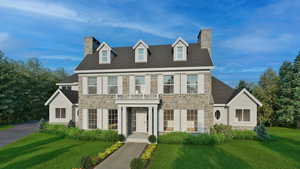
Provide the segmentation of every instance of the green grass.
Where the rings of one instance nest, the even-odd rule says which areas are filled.
[[[300,130],[283,128],[270,128],[268,130],[275,140],[271,142],[265,143],[254,141],[234,140],[224,144],[213,146],[203,145],[205,146],[181,145],[175,145],[159,144],[158,149],[154,154],[153,158],[150,162],[150,169],[204,169],[300,169]]]
[[[0,131],[8,129],[13,127],[13,125],[8,125],[10,124],[6,125],[0,125]]]
[[[82,141],[67,139],[54,135],[42,133],[34,133],[14,143],[8,145],[4,147],[0,148],[0,168],[3,169],[66,169],[70,169],[74,167],[80,167],[80,160],[83,155],[95,155],[99,152],[105,151],[103,150],[113,144],[108,142],[92,141]]]

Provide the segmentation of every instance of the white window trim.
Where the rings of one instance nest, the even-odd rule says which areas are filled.
[[[175,93],[175,81],[174,77],[175,79],[174,75],[163,75],[163,86],[162,91],[163,89],[162,93],[167,95],[170,94],[171,95]],[[165,76],[173,76],[173,84],[165,84],[165,81],[164,80]],[[173,86],[173,92],[171,93],[165,93],[164,88],[166,86]]]
[[[198,89],[199,91],[198,87],[199,89],[198,84],[199,77],[198,79],[198,74],[187,74],[186,77],[186,93],[189,94],[198,94]],[[188,76],[192,76],[190,75],[195,76],[196,76],[196,82],[192,84],[188,84]],[[189,86],[196,86],[196,91],[192,93],[189,92],[188,89]]]
[[[106,43],[104,42],[95,50],[98,51],[99,59],[99,64],[110,64],[111,62],[111,55],[112,51],[111,47]],[[102,53],[103,50],[107,50],[107,60],[106,62],[102,62],[102,56],[103,58]]]
[[[144,41],[140,40],[133,46],[133,48],[135,55],[135,63],[143,63],[147,62],[148,54],[148,49],[149,47]],[[141,60],[137,58],[139,58],[139,54],[138,50],[141,48],[145,49],[144,50],[144,58]]]
[[[173,60],[176,61],[186,61],[187,59],[187,47],[189,46],[187,42],[180,37],[172,44],[173,50]],[[183,47],[183,52],[182,50],[183,54],[182,58],[179,58],[177,57],[178,47]]]
[[[144,76],[136,76],[134,77],[135,83],[135,94],[146,94],[146,77]],[[136,78],[138,77],[143,77],[144,79],[144,84],[138,85],[137,84]],[[140,86],[141,89],[144,89],[144,91],[141,90],[141,93],[137,93],[137,89],[136,91],[137,86]]]
[[[251,108],[235,108],[234,111],[234,118],[235,122],[240,123],[251,123],[252,122],[251,119],[252,121],[251,114]],[[238,121],[237,116],[236,118],[236,113],[238,112],[235,112],[239,109],[242,110],[242,121]],[[249,121],[244,121],[244,110],[247,110],[245,109],[249,110]]]
[[[89,76],[91,77],[87,77],[87,95],[96,95],[97,93],[97,87],[98,89],[97,82],[98,84],[97,80],[97,77],[95,76]],[[96,84],[91,85],[91,84],[88,83],[89,79],[88,81],[89,78],[96,78]],[[96,93],[89,93],[89,87],[96,87]]]
[[[107,76],[107,93],[110,95],[114,95],[118,94],[118,88],[119,88],[118,81],[118,76]],[[109,77],[113,77],[117,79],[116,82],[118,83],[115,85],[110,85],[109,82]],[[110,87],[117,87],[117,91],[116,89],[117,92],[115,93],[110,93],[110,89],[109,91]]]
[[[136,47],[135,56],[135,62],[138,63],[143,62],[147,62],[147,49],[144,47],[138,47],[137,49]],[[140,60],[139,49],[143,49],[143,58],[141,59]]]

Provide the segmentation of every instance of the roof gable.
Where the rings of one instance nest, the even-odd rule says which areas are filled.
[[[133,49],[135,49],[141,44],[146,48],[148,49],[149,47],[144,41],[140,40],[133,46]]]
[[[229,105],[234,102],[235,99],[239,97],[242,93],[244,93],[254,102],[259,106],[262,106],[262,103],[254,96],[246,89],[245,88],[243,89],[237,93],[234,97],[233,96],[231,100],[230,98],[230,100],[227,104]]]
[[[73,90],[65,90],[57,89],[52,96],[48,99],[44,105],[46,106],[50,104],[59,94],[63,95],[71,104],[75,104],[78,103],[78,92]]]
[[[190,45],[184,40],[180,37],[178,37],[174,43],[173,42],[172,47],[176,46],[179,42],[181,42],[187,47]]]

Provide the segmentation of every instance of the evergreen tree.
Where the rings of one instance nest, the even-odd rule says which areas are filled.
[[[236,86],[236,90],[241,90],[245,88],[249,91],[251,92],[255,85],[253,83],[249,83],[243,80],[240,80],[238,85]]]

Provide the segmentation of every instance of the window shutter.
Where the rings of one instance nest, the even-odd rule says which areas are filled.
[[[181,92],[182,94],[186,94],[187,92],[187,75],[186,74],[182,74],[181,77]]]
[[[151,92],[151,75],[146,75],[145,77],[145,81],[146,89],[145,94],[150,94]]]
[[[88,129],[88,109],[82,109],[82,129]]]
[[[181,127],[180,120],[181,116],[180,118],[180,110],[174,110],[174,122],[175,126],[174,127],[175,131],[180,131]]]
[[[199,74],[198,77],[198,93],[203,94],[204,92],[204,75],[203,74]]]
[[[180,74],[175,74],[174,77],[174,92],[175,94],[179,94],[180,92],[180,87],[181,89],[180,84]]]
[[[88,82],[87,77],[82,77],[82,93],[83,95],[87,95],[88,93]]]
[[[108,129],[108,109],[102,109],[102,111],[103,117],[102,115],[103,119],[103,128],[104,130]]]
[[[158,75],[157,82],[158,94],[162,94],[163,92],[163,75]]]
[[[187,110],[181,110],[181,131],[186,131],[187,121]]]
[[[107,76],[103,76],[103,84],[102,82],[103,88],[103,94],[108,94],[108,77]]]
[[[97,94],[102,94],[102,77],[97,77]]]
[[[198,131],[202,133],[206,132],[205,131],[204,124],[204,110],[198,110],[197,113],[197,123]]]
[[[129,92],[131,95],[135,94],[135,76],[130,76],[129,79]]]
[[[159,113],[158,119],[159,125],[158,128],[159,126],[159,131],[162,132],[164,131],[164,118],[163,120],[164,114],[163,109],[159,109],[158,115]]]
[[[98,129],[102,129],[102,124],[103,126],[102,121],[102,110],[101,109],[97,109],[97,127]]]
[[[123,77],[122,76],[118,76],[118,94],[121,95],[123,94]]]

